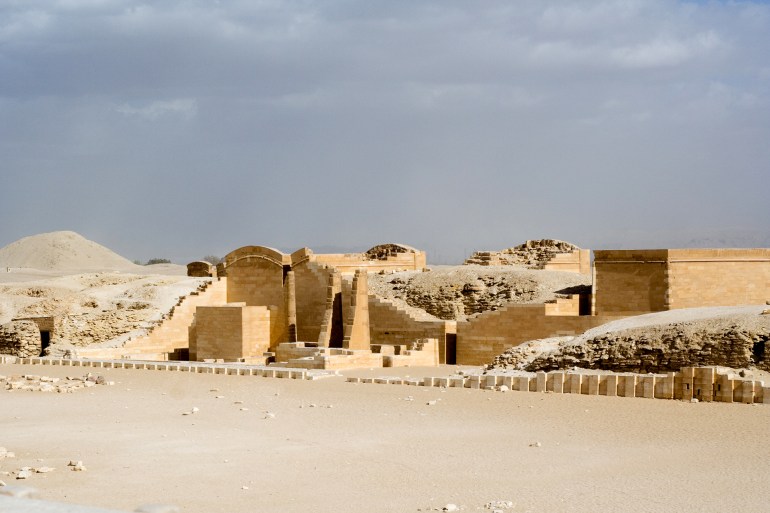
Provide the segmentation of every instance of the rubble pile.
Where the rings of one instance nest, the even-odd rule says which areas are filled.
[[[464,266],[438,266],[427,272],[406,271],[389,274],[369,274],[369,292],[405,307],[420,310],[440,319],[462,321],[475,314],[498,309],[509,303],[533,303],[544,302],[578,293],[590,293],[590,276],[556,271],[537,271],[515,266],[496,268],[468,265]]]
[[[539,240],[528,240],[524,244],[498,251],[476,251],[463,264],[468,265],[498,266],[503,265],[520,265],[532,269],[543,269],[556,253],[570,253],[581,248],[568,242],[551,239],[541,239]]]
[[[4,376],[0,375],[0,386],[8,391],[50,392],[63,393],[71,393],[83,389],[99,385],[113,385],[115,382],[106,381],[104,377],[100,375],[94,375],[89,373],[81,377],[70,377],[60,378],[37,375],[22,375]]]

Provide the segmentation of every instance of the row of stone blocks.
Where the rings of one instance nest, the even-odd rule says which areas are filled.
[[[215,364],[195,362],[147,362],[127,360],[66,359],[42,357],[25,358],[0,356],[0,363],[35,364],[41,365],[127,369],[159,370],[211,374],[238,375],[279,378],[310,380],[315,380],[322,377],[336,375],[332,373],[311,372],[305,369],[248,366],[240,364]]]
[[[669,399],[727,402],[756,403],[770,404],[770,387],[765,387],[763,382],[740,378],[728,373],[718,373],[715,367],[684,368],[680,371],[663,374],[597,374],[557,371],[548,373],[540,372],[530,375],[484,375],[414,378],[387,377],[367,378],[348,377],[347,382],[360,383],[394,384],[436,387],[564,393],[591,395]]]

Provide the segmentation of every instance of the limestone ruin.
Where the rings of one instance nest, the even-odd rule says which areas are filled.
[[[102,328],[78,328],[77,314],[51,315],[36,302],[0,331],[0,353],[26,357],[48,354],[47,345],[58,348],[57,340],[76,338],[80,345],[71,351],[80,357],[167,361],[175,360],[236,362],[309,369],[330,369],[451,364],[519,366],[525,342],[552,337],[575,337],[609,322],[649,313],[688,308],[763,304],[770,296],[770,249],[605,250],[592,252],[565,242],[543,239],[498,252],[479,252],[463,266],[432,270],[426,266],[426,252],[401,244],[381,244],[361,253],[317,254],[306,247],[289,254],[264,246],[245,246],[230,252],[218,266],[199,261],[188,264],[187,274],[200,280],[198,288],[180,300],[155,326],[137,305],[143,302],[130,296],[121,303],[132,315],[102,308],[95,296],[78,307],[84,316],[116,317]],[[764,328],[747,333],[735,328],[728,344],[710,334],[701,337],[703,343],[684,344],[676,333],[657,338],[645,346],[643,333],[628,334],[626,347],[608,338],[565,342],[558,353],[527,360],[524,370],[554,370],[576,365],[591,368],[661,372],[674,371],[689,364],[767,367],[763,348],[768,336]],[[103,285],[140,278],[83,275],[79,280]],[[124,335],[140,321],[149,327],[142,335]],[[92,343],[121,336],[120,343],[109,347]]]

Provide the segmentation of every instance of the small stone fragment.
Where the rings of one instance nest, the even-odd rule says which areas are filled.
[[[32,476],[32,474],[31,470],[27,469],[23,469],[18,472],[16,479],[20,480],[27,479]]]
[[[454,504],[450,503],[445,505],[442,509],[442,511],[448,512],[452,512],[459,511],[459,507]]]
[[[537,441],[530,444],[528,445],[531,447],[540,447],[542,446],[541,442]]]
[[[426,405],[431,406],[432,406],[437,404],[437,400],[431,400],[427,402]],[[450,510],[453,511],[455,510]]]
[[[47,473],[51,472],[55,470],[55,468],[44,466],[42,467],[34,468],[33,470],[37,473]]]
[[[180,509],[177,507],[172,505],[152,504],[141,506],[135,510],[135,513],[179,513]]]

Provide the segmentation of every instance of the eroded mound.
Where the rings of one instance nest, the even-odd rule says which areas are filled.
[[[409,271],[387,274],[369,274],[369,290],[379,296],[409,307],[422,310],[438,318],[448,320],[464,320],[473,315],[490,310],[495,310],[509,303],[539,303],[574,294],[590,292],[590,276],[573,273],[554,271],[535,271],[520,267],[494,267],[466,265],[462,266],[438,266],[427,272]]]
[[[97,243],[89,240],[74,232],[68,231],[61,231],[41,234],[23,238],[0,249],[0,266],[15,268],[31,268],[49,271],[96,270],[111,270],[132,271],[138,268],[134,263]]]
[[[770,315],[760,313],[756,307],[746,307],[743,313],[720,315],[720,308],[713,308],[715,316],[656,325],[648,322],[627,329],[611,330],[596,329],[578,337],[539,340],[513,348],[498,356],[486,369],[519,369],[529,371],[547,371],[577,367],[581,368],[640,373],[677,371],[685,366],[722,366],[734,368],[754,367],[770,371],[770,345]],[[681,314],[687,317],[687,311],[682,309]],[[654,318],[655,314],[641,317]]]

